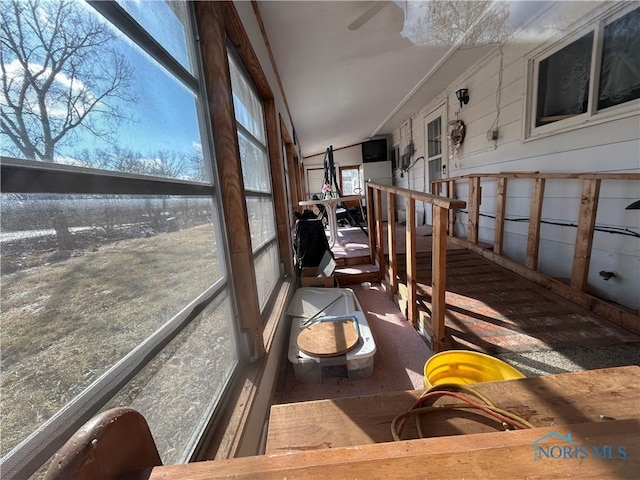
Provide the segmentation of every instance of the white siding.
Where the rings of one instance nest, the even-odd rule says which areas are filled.
[[[535,44],[523,41],[514,42],[494,51],[452,84],[435,99],[411,117],[413,138],[416,149],[414,159],[424,155],[424,116],[432,111],[446,99],[448,104],[448,119],[455,119],[459,106],[454,91],[462,86],[469,89],[470,102],[459,111],[459,117],[467,126],[466,137],[458,155],[448,162],[448,176],[458,176],[473,173],[495,173],[503,171],[576,172],[640,172],[640,109],[623,116],[534,139],[524,139],[523,120],[526,114],[527,60],[531,54],[551,45],[550,36],[558,40],[575,30],[575,26],[591,19],[611,5],[597,2],[565,2],[557,4],[524,33],[528,39],[540,38]],[[640,238],[597,231],[594,238],[588,284],[603,297],[635,309],[640,308]],[[627,205],[640,198],[639,182],[602,181],[596,226],[606,228],[628,228],[634,232],[640,232],[640,212],[624,210]],[[528,222],[512,220],[529,218],[531,180],[508,180],[506,217],[512,221],[505,222],[504,255],[522,263],[525,257]],[[570,277],[576,228],[542,223],[541,232],[539,270],[553,277]],[[542,215],[544,222],[576,225],[580,203],[581,180],[547,180]],[[480,208],[479,237],[482,242],[493,243],[494,235],[493,219],[482,215],[495,215],[495,181],[485,180],[482,184],[483,200]],[[419,161],[410,171],[395,175],[398,185],[424,191],[424,165]],[[456,234],[466,236],[467,213],[458,212]],[[407,142],[407,137],[398,130],[392,136],[402,152]],[[458,182],[456,196],[467,201],[468,189],[466,182]],[[598,275],[602,270],[615,272],[616,276],[607,282]],[[497,126],[499,137],[495,143],[487,137],[488,132]],[[541,26],[556,25],[556,29],[542,29]],[[396,207],[401,211],[405,206],[399,202]],[[564,23],[558,26],[557,19]]]

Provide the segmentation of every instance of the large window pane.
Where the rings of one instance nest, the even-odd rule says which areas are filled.
[[[591,32],[543,60],[539,64],[536,126],[547,124],[586,112],[588,107],[589,85],[593,40],[594,34]]]
[[[262,245],[276,236],[276,225],[275,223],[273,201],[270,197],[248,197],[246,200],[252,244],[252,248],[254,252],[259,249]]]
[[[640,98],[640,8],[611,23],[604,28],[604,37],[599,92],[598,108],[602,109]]]
[[[108,369],[199,295],[222,277],[223,270],[212,220],[215,216],[211,198],[183,197],[146,197],[22,195],[2,194],[1,215],[2,274],[0,278],[2,327],[1,372],[3,411],[2,434],[2,455],[33,431]]]
[[[240,154],[241,158],[244,186],[246,190],[250,190],[264,192],[271,192],[271,186],[269,160],[265,151],[251,141],[240,131],[238,131],[238,137]]]
[[[223,294],[217,298],[141,371],[113,400],[105,409],[117,406],[130,406],[143,414],[148,422],[164,464],[180,463],[188,459],[184,457],[194,447],[194,440],[202,430],[213,405],[217,402],[227,381],[237,362],[233,346],[233,337],[231,323],[232,316],[227,295]]]
[[[258,289],[259,302],[261,311],[263,310],[269,298],[271,293],[279,280],[279,274],[280,270],[279,263],[279,255],[277,242],[274,242],[258,254],[255,260],[255,264],[256,278]]]
[[[236,120],[241,124],[256,138],[262,143],[266,144],[264,117],[264,113],[262,103],[249,82],[244,76],[233,55],[229,55],[230,74],[233,93],[233,100]]]
[[[427,127],[428,139],[427,137],[428,155],[428,159],[433,157],[441,154],[441,145],[442,141],[441,134],[441,118],[443,117],[439,117],[434,120],[428,123]]]
[[[84,2],[48,0],[34,3],[16,0],[18,15],[13,7],[4,9],[2,13],[3,34],[17,44],[13,49],[3,42],[1,61],[4,74],[9,81],[0,94],[1,107],[7,118],[0,136],[0,154],[10,157],[83,166],[100,169],[173,178],[204,180],[203,153],[196,106],[197,96]],[[94,41],[88,41],[86,32],[92,32]],[[54,60],[60,71],[49,68]],[[38,94],[44,98],[44,102],[38,102]]]
[[[172,0],[168,1],[160,0],[154,1],[151,9],[149,2],[142,2],[134,0],[117,0],[117,2],[187,70],[192,71],[189,53],[188,40],[192,35],[189,19],[189,15],[186,2],[181,0]]]
[[[351,168],[340,168],[341,182],[342,193],[344,197],[345,196],[359,194],[360,192],[359,169],[360,168],[356,167]]]

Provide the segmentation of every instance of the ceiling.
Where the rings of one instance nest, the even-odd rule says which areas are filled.
[[[453,43],[418,45],[401,35],[405,21],[405,9],[418,7],[422,2],[389,2],[357,30],[350,30],[348,26],[378,2],[345,1],[259,1],[258,5],[291,113],[303,157],[321,153],[331,144],[335,148],[356,144],[376,135],[389,134],[438,94],[493,47],[487,45],[460,49]],[[541,9],[545,2],[512,2],[518,5],[516,15],[512,12],[509,20],[512,24],[531,15],[531,9]]]

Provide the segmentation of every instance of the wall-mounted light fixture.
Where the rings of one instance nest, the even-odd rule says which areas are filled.
[[[462,108],[463,104],[468,104],[470,98],[468,94],[468,89],[464,88],[460,89],[456,91],[456,96],[460,103],[460,108]]]

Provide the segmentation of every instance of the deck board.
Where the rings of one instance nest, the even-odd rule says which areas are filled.
[[[595,347],[640,342],[639,337],[592,312],[470,251],[457,249],[448,252],[447,258],[446,331],[457,347],[469,348],[491,354],[499,353],[550,350],[578,347]],[[417,254],[418,266],[418,289],[420,301],[430,308],[431,292],[431,256],[428,251]],[[404,257],[398,257],[400,279],[405,282]]]

